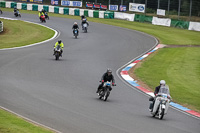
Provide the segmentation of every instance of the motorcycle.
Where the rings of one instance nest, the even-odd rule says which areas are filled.
[[[3,14],[2,10],[0,8],[0,14]]]
[[[17,16],[21,17],[21,15],[18,10],[15,12],[14,13],[15,17],[19,17]]]
[[[110,94],[111,88],[111,82],[108,81],[104,83],[102,88],[100,90],[98,94],[99,98],[100,99],[104,99],[102,100],[106,101]]]
[[[40,19],[41,22],[45,22],[46,24],[46,20],[44,15],[42,15]]]
[[[74,29],[74,35],[77,40],[78,33],[78,29]]]
[[[45,18],[49,20],[49,17],[47,12],[45,12]]]
[[[149,105],[154,107],[150,110],[150,111],[153,117],[158,116],[158,117],[160,120],[163,119],[164,115],[166,115],[169,107],[169,104],[171,100],[171,98],[169,94],[169,88],[166,84],[165,86],[161,86],[160,90],[159,91],[159,92],[155,98],[154,106],[152,102],[151,104]]]
[[[83,29],[86,34],[87,32],[87,27],[88,27],[87,23],[84,23],[83,25]]]
[[[58,46],[55,48],[54,56],[55,54],[55,60],[59,60],[59,58],[61,55],[61,49],[60,45],[56,45]]]

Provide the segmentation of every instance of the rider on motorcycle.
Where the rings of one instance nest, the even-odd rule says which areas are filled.
[[[155,101],[157,94],[158,94],[161,87],[161,86],[165,86],[166,84],[165,80],[161,80],[160,83],[160,85],[156,87],[154,93],[155,97],[154,98],[152,97],[149,98],[149,101],[153,101],[153,103],[150,103],[149,109],[152,111],[154,106]],[[172,97],[168,96],[169,99]]]
[[[54,54],[52,55],[55,55],[55,50],[58,44],[59,46],[60,44],[61,50],[61,58],[62,56],[64,45],[61,40],[57,40],[59,41],[55,43],[54,50]]]
[[[42,18],[40,17],[44,15],[44,14],[41,10],[39,13],[39,18],[41,21]]]
[[[85,24],[86,23],[88,27],[89,25],[89,24],[86,18],[83,18],[82,21],[81,26],[82,24],[82,30],[83,28],[83,24]]]
[[[112,84],[114,87],[115,83],[114,76],[112,74],[112,70],[109,68],[108,68],[106,73],[104,73],[101,79],[101,83],[97,89],[97,92],[95,93],[99,93],[100,90],[103,86],[104,82],[108,82],[107,81],[111,82],[112,80]],[[113,88],[110,88],[110,92],[112,89]]]
[[[73,34],[75,34],[75,29],[78,29],[79,29],[79,27],[77,23],[78,22],[74,22],[74,24],[72,28],[73,30]],[[77,30],[77,34],[78,33],[80,32]]]
[[[18,13],[19,11],[15,5],[14,9],[14,13]]]

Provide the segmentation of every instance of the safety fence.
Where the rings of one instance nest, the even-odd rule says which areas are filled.
[[[145,22],[150,23],[154,25],[160,25],[164,26],[181,28],[191,30],[200,31],[200,23],[198,22],[193,22],[177,20],[172,19],[168,18],[162,18],[150,16],[146,16],[142,14],[132,14],[119,12],[107,11],[92,10],[86,9],[72,8],[55,6],[43,5],[32,4],[20,3],[4,1],[0,1],[0,7],[7,8],[14,8],[15,6],[19,9],[25,10],[40,11],[43,9],[47,11],[48,12],[59,14],[64,14],[69,15],[80,16],[84,15],[88,17],[98,18],[111,19],[122,19],[126,20],[131,21]]]
[[[0,32],[3,32],[3,23],[4,22],[0,21]]]

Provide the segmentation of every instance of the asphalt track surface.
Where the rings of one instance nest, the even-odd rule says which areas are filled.
[[[57,39],[50,42],[35,46],[21,49],[10,50],[4,51],[0,51],[0,105],[28,118],[55,129],[64,133],[154,133],[158,132],[167,133],[200,133],[200,121],[171,108],[168,110],[168,114],[161,120],[152,117],[148,110],[149,103],[148,97],[142,94],[125,84],[116,74],[117,69],[154,46],[156,42],[154,38],[138,32],[112,26],[90,22],[89,32],[83,34],[81,30],[77,40],[72,35],[72,25],[75,20],[63,18],[50,17],[44,25],[46,25],[57,30],[61,33],[59,37],[64,42],[65,46],[63,56],[60,61],[55,61],[53,55],[53,46]],[[108,67],[112,68],[115,78],[117,86],[113,88],[110,96],[107,102],[99,100],[95,92],[101,77]],[[22,19],[38,23],[40,23],[37,15],[22,14]],[[5,12],[2,16],[14,18],[13,13]]]

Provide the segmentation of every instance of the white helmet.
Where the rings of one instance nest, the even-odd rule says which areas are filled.
[[[75,22],[73,23],[77,25],[77,22]]]
[[[165,80],[161,80],[160,83],[161,85],[165,85],[166,84]]]

